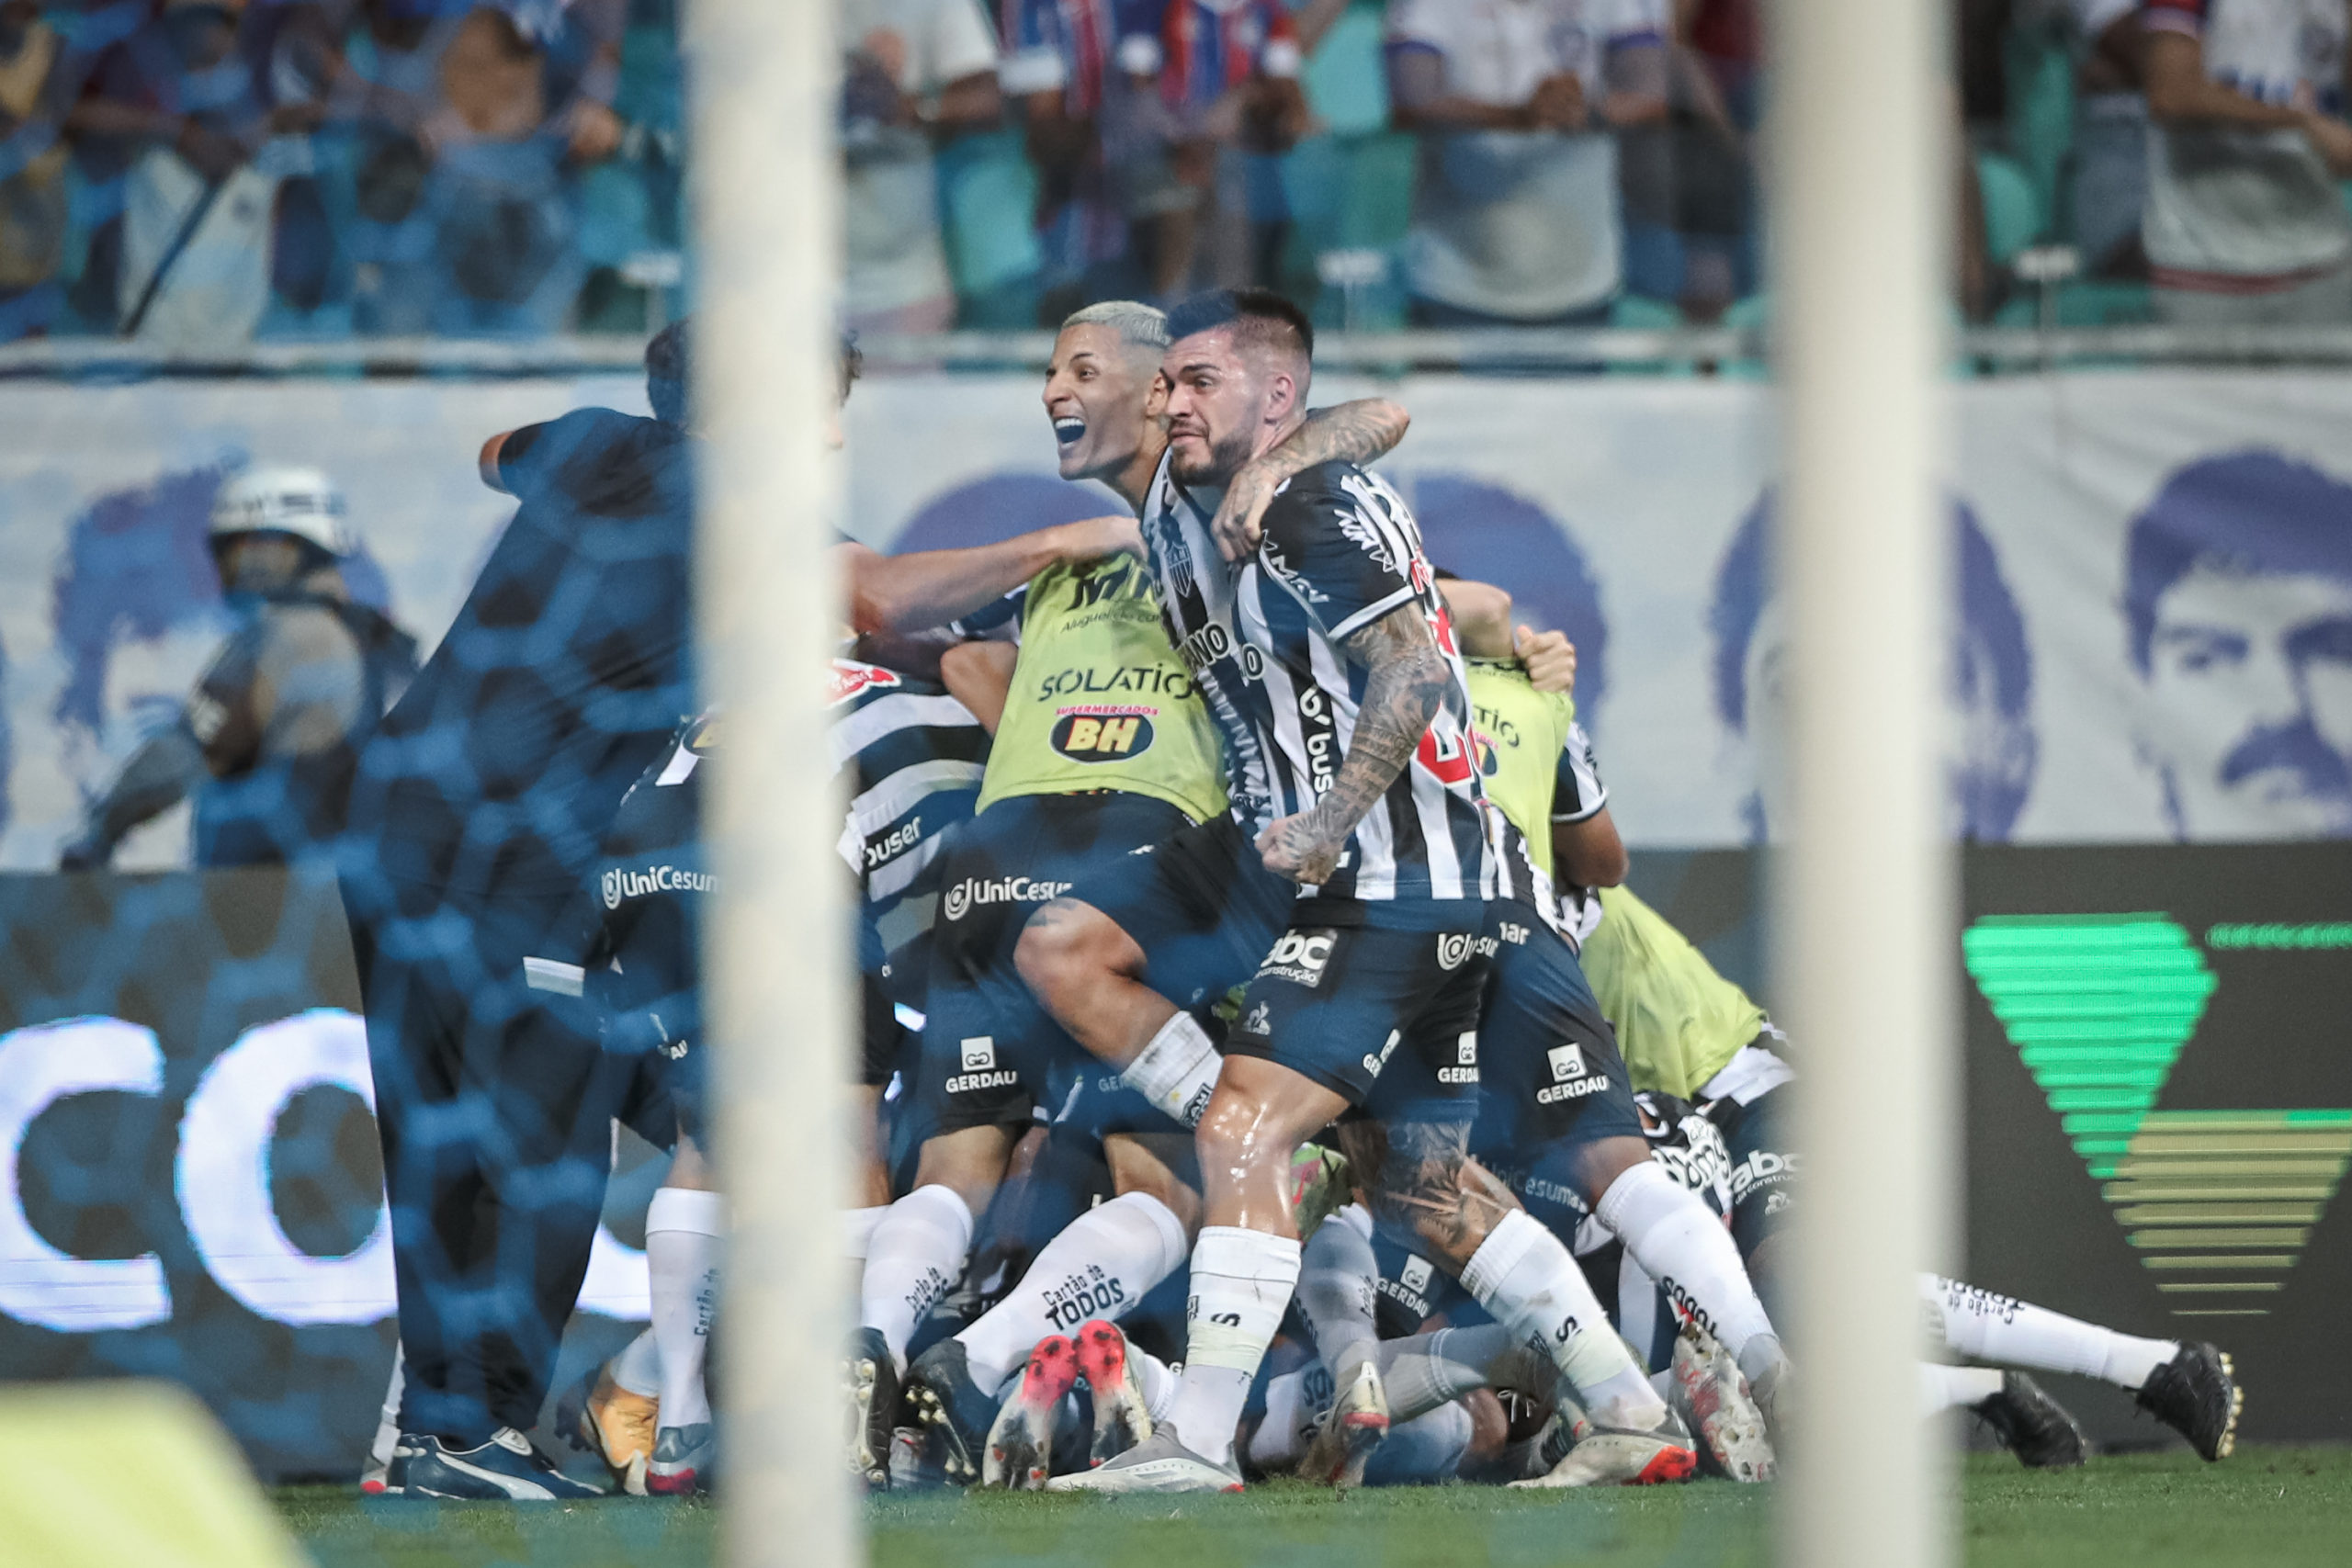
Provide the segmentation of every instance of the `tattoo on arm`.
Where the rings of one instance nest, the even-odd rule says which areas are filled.
[[[1326,461],[1341,460],[1360,464],[1370,462],[1392,450],[1404,437],[1411,420],[1400,406],[1383,399],[1364,399],[1309,412],[1301,427],[1262,459],[1279,467],[1278,480]]]
[[[1320,839],[1334,842],[1349,834],[1411,761],[1453,680],[1453,670],[1436,644],[1419,604],[1407,603],[1354,633],[1343,645],[1349,657],[1370,673],[1350,744],[1332,785],[1308,815]]]

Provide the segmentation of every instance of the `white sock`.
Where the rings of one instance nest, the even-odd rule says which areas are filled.
[[[997,1305],[956,1337],[965,1347],[973,1382],[983,1389],[993,1389],[1018,1369],[1039,1340],[1054,1333],[1071,1334],[1091,1318],[1117,1319],[1182,1264],[1187,1255],[1182,1224],[1166,1205],[1151,1194],[1134,1191],[1082,1213],[1040,1251],[1017,1287]]]
[[[1377,1358],[1393,1422],[1404,1422],[1443,1406],[1476,1389],[1514,1386],[1532,1394],[1550,1391],[1556,1373],[1549,1360],[1537,1357],[1514,1331],[1497,1323],[1464,1328],[1448,1328],[1378,1343]]]
[[[1318,1352],[1338,1388],[1351,1382],[1361,1359],[1371,1353],[1378,1341],[1374,1306],[1379,1266],[1369,1237],[1369,1216],[1352,1205],[1327,1218],[1304,1246],[1296,1301]]]
[[[1997,1369],[1964,1368],[1925,1362],[1919,1364],[1922,1416],[1932,1416],[1951,1408],[1973,1405],[2001,1392],[2003,1373]]]
[[[889,1204],[848,1210],[843,1213],[845,1247],[845,1256],[854,1262],[863,1263],[868,1256],[872,1234],[889,1211]]]
[[[1181,1010],[1169,1020],[1122,1073],[1123,1081],[1148,1098],[1155,1106],[1187,1127],[1197,1126],[1220,1073],[1222,1059],[1197,1021]]]
[[[1603,1194],[1594,1212],[1644,1271],[1658,1282],[1668,1299],[1722,1341],[1744,1373],[1753,1379],[1782,1355],[1769,1317],[1749,1280],[1736,1245],[1724,1224],[1696,1195],[1653,1161],[1647,1159],[1623,1171]]]
[[[1186,1363],[1169,1415],[1179,1440],[1190,1450],[1216,1464],[1230,1464],[1236,1427],[1263,1355],[1280,1323],[1301,1271],[1301,1246],[1295,1239],[1231,1226],[1204,1226],[1193,1252]]]
[[[1309,1444],[1314,1420],[1321,1412],[1306,1398],[1305,1371],[1298,1370],[1270,1381],[1267,1387],[1264,1416],[1250,1438],[1247,1456],[1253,1466],[1270,1472],[1288,1471],[1296,1465]]]
[[[1172,1409],[1181,1377],[1180,1371],[1130,1343],[1128,1349],[1129,1361],[1136,1368],[1143,1388],[1147,1409],[1156,1424],[1167,1420]]]
[[[641,1397],[657,1398],[661,1391],[661,1361],[655,1332],[650,1325],[627,1346],[608,1365],[616,1385]]]
[[[725,1199],[720,1193],[664,1187],[655,1192],[647,1215],[647,1254],[650,1284],[652,1331],[660,1354],[661,1425],[668,1428],[707,1424],[712,1419],[704,1378],[709,1334],[718,1294],[718,1269],[725,1231]]]
[[[2140,1389],[2155,1369],[2171,1360],[2180,1348],[2177,1342],[2132,1337],[1929,1273],[1921,1277],[1922,1291],[1948,1348],[1954,1353],[2002,1365],[2086,1376],[2129,1390]]]
[[[379,1427],[371,1443],[369,1458],[372,1463],[379,1466],[389,1466],[400,1436],[400,1407],[405,1382],[404,1350],[396,1344],[395,1359],[380,1414]]]
[[[961,1197],[946,1186],[922,1186],[896,1202],[871,1233],[861,1292],[861,1324],[881,1331],[899,1371],[904,1371],[907,1346],[916,1327],[962,1276],[974,1229],[974,1216]]]
[[[1666,1418],[1667,1409],[1611,1325],[1604,1310],[1566,1249],[1548,1230],[1523,1211],[1514,1210],[1491,1232],[1464,1267],[1461,1281],[1493,1316],[1530,1344],[1541,1346],[1598,1423],[1636,1430],[1651,1430]]]

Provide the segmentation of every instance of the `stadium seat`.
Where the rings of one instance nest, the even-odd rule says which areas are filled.
[[[1983,199],[1987,249],[1994,263],[2004,264],[2045,234],[2048,215],[2028,170],[2015,160],[2000,154],[1979,152],[1974,158]]]
[[[959,304],[959,325],[1008,331],[1035,325],[1037,283],[1045,257],[1034,227],[1038,184],[1017,129],[1006,129],[953,139],[939,151],[937,170],[945,247]]]
[[[1682,311],[1676,305],[1638,294],[1624,293],[1611,302],[1608,324],[1612,328],[1666,331],[1677,330],[1686,324]],[[1663,359],[1653,361],[1613,363],[1610,367],[1611,374],[1685,377],[1695,374],[1695,366],[1687,359]]]
[[[2007,138],[2010,152],[2027,175],[2045,219],[2053,220],[2065,211],[2064,181],[2074,140],[2075,60],[2063,37],[2053,28],[2016,25],[2006,40],[2004,68],[2007,92]]]

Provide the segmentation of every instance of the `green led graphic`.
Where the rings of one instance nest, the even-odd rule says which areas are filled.
[[[2094,1178],[2112,1178],[2201,1016],[2216,981],[2184,928],[2160,913],[2086,916],[1992,916],[1976,920],[1962,936],[1965,965]]]
[[[2103,1193],[2177,1315],[2260,1315],[2278,1292],[2352,1162],[2352,1110],[2222,1110],[2153,1111],[2145,1117]]]
[[[1964,964],[2050,1104],[2175,1316],[2263,1316],[2352,1165],[2352,1110],[2154,1110],[2174,1064],[2199,1021],[2217,982],[2186,930],[2163,914],[1985,917],[1963,933]],[[2215,926],[2207,939],[2217,948],[2332,949],[2352,924]]]

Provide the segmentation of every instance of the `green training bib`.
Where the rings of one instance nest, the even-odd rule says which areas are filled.
[[[1575,714],[1573,700],[1566,694],[1537,692],[1518,661],[1465,660],[1484,794],[1527,839],[1531,856],[1548,878],[1553,873],[1551,818],[1557,771]]]
[[[1135,558],[1122,554],[1081,566],[1057,565],[1037,575],[1027,589],[1018,662],[988,764],[978,809],[1010,796],[1115,790],[1165,800],[1198,821],[1223,813],[1227,806],[1219,739],[1187,671],[1168,642],[1148,575]]]
[[[1683,934],[1628,889],[1613,886],[1599,891],[1604,916],[1582,946],[1580,961],[1605,1017],[1612,1023],[1633,1087],[1690,1099],[1763,1030],[1767,1015],[1740,987],[1722,976]]]

